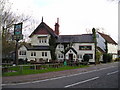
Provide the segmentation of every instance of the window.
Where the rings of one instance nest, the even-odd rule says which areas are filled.
[[[44,42],[47,43],[47,41],[48,40],[44,39]]]
[[[61,53],[61,58],[63,58],[63,55]]]
[[[60,59],[63,59],[63,54],[58,54],[58,58]]]
[[[34,56],[36,56],[36,52],[34,52]]]
[[[58,45],[58,48],[60,48],[60,45]]]
[[[42,43],[41,39],[39,39],[39,43]]]
[[[39,43],[47,43],[47,39],[45,38],[39,38]]]
[[[45,56],[47,56],[47,52],[45,52]]]
[[[61,58],[59,53],[58,58]]]
[[[92,46],[79,46],[79,50],[92,50]]]
[[[33,56],[33,52],[31,52],[31,56]]]
[[[19,55],[26,55],[26,51],[21,51],[20,50]]]
[[[86,54],[84,55],[89,55],[90,59],[93,59],[93,54]]]
[[[44,57],[47,57],[47,52],[42,52],[42,56]]]
[[[44,52],[42,52],[42,56],[44,56]]]
[[[58,47],[59,48],[63,48],[63,45],[59,44]]]
[[[78,58],[82,58],[82,55],[78,55]]]
[[[31,56],[36,56],[36,52],[31,52]]]

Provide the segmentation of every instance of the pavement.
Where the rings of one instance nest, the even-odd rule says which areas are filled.
[[[76,69],[67,70],[54,72],[43,73],[39,74],[34,74],[28,75],[16,76],[2,77],[2,84],[6,84],[19,83],[26,82],[30,82],[34,81],[47,79],[56,77],[69,75],[73,74],[77,74],[78,73],[90,71],[95,70],[102,68],[104,68],[110,66],[110,64],[113,65],[117,65],[115,64],[119,62],[115,62],[113,63],[102,64],[94,65],[89,65],[89,67],[82,68]]]

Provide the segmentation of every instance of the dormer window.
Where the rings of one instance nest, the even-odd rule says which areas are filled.
[[[39,35],[38,37],[39,43],[43,44],[47,43],[47,35]]]
[[[39,38],[39,43],[47,43],[47,38]]]

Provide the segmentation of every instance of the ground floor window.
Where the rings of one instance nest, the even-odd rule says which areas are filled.
[[[63,54],[59,54],[57,55],[58,59],[63,59]]]
[[[47,57],[47,52],[42,52],[42,56],[44,57]]]
[[[89,55],[89,59],[93,59],[93,54],[86,54],[84,55]]]
[[[76,56],[79,58],[82,58],[82,55],[81,54]]]
[[[31,52],[31,56],[36,56],[36,52]]]

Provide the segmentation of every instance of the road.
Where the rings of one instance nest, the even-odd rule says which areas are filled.
[[[119,71],[117,63],[116,65],[114,65],[107,67],[102,68],[102,67],[98,69],[92,70],[93,71],[82,72],[75,74],[64,76],[53,78],[42,80],[30,82],[22,83],[3,85],[3,88],[118,88],[118,77]]]

